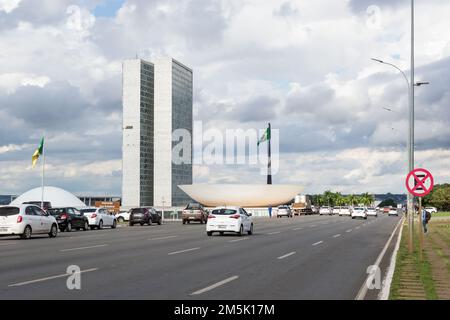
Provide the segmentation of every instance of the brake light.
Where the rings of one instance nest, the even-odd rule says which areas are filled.
[[[91,215],[91,218],[96,218],[97,217],[97,213],[96,215],[95,213]]]
[[[22,216],[19,215],[17,218],[17,223],[21,223],[23,220]]]
[[[208,219],[216,218],[214,215],[210,215],[209,214]]]
[[[68,218],[69,217],[65,214],[63,214],[63,216],[62,214],[60,218],[63,220]]]
[[[240,215],[238,214],[233,214],[235,215],[231,215],[230,218],[237,219],[241,218],[240,217]]]

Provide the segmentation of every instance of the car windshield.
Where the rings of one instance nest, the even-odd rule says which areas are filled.
[[[80,212],[83,213],[91,213],[96,212],[96,209],[81,209]]]
[[[212,211],[212,214],[215,215],[231,215],[236,214],[237,211],[233,209],[216,209]]]
[[[354,210],[364,210],[364,208],[360,207],[355,207]]]
[[[281,206],[277,209],[287,209],[287,207],[285,206]]]
[[[328,209],[330,207],[325,207],[327,206],[320,208],[322,209]]]
[[[201,205],[197,203],[190,203],[186,208],[186,209],[193,210],[199,210],[201,209]]]
[[[371,207],[369,207],[368,210],[375,210],[375,208]]]
[[[343,209],[348,209],[350,207],[345,206],[343,207],[341,208]]]
[[[0,216],[9,216],[18,214],[20,211],[21,210],[17,207],[0,207]]]
[[[340,207],[334,207],[334,209],[340,209]]]

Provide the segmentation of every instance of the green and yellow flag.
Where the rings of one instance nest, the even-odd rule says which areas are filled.
[[[32,167],[34,167],[39,157],[39,156],[43,154],[44,142],[44,137],[42,137],[39,147],[36,150],[32,156]]]
[[[267,141],[271,139],[271,132],[270,125],[265,131],[261,138],[258,140],[257,144],[259,147],[260,143]]]

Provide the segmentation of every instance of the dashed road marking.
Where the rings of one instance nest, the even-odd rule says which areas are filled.
[[[291,252],[281,256],[276,259],[282,260],[280,259],[284,259],[295,254],[296,254],[295,250],[294,252]]]
[[[192,293],[191,295],[199,295],[206,292],[214,289],[230,282],[235,280],[239,278],[240,277],[236,275],[231,277],[230,277],[214,284],[205,288],[199,290]]]

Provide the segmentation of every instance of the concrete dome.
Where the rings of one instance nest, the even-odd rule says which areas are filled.
[[[49,201],[52,207],[85,207],[85,204],[74,195],[67,191],[57,187],[45,186],[44,189],[44,201]],[[42,197],[42,189],[43,188],[39,187],[28,191],[21,195],[13,201],[12,201],[10,205],[19,205],[25,202],[34,201],[41,201]]]
[[[303,190],[303,186],[293,185],[268,185],[264,184],[252,185],[220,184],[195,184],[193,185],[179,185],[180,188],[194,200],[206,206],[215,206],[230,205],[246,207],[261,207],[276,206],[284,204],[290,201]]]

